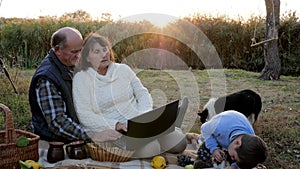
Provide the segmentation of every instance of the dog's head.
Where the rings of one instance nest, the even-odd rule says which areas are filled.
[[[201,123],[205,123],[208,116],[208,110],[206,109],[202,110],[199,110],[197,114],[201,117],[200,118]]]
[[[199,112],[197,113],[200,117],[200,121],[203,123],[209,120],[215,115],[216,115],[215,108],[214,106],[217,99],[215,98],[210,98],[212,99],[208,99],[210,100],[204,105],[203,110],[199,110]]]

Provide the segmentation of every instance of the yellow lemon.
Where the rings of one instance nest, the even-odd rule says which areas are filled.
[[[19,160],[18,163],[21,168],[22,169],[31,169],[34,168],[30,165],[21,160]]]
[[[152,159],[151,164],[151,166],[156,169],[162,169],[166,167],[166,161],[164,157],[162,156],[156,156]]]
[[[33,169],[39,169],[40,166],[39,163],[36,162],[32,160],[26,160],[25,163],[33,167]]]

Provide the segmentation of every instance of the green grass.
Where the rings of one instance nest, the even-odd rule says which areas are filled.
[[[213,78],[209,76],[210,74],[217,75],[223,74],[226,78],[225,82],[226,84],[225,92],[230,93],[247,88],[256,91],[261,95],[263,104],[262,112],[254,126],[257,135],[258,135],[264,139],[269,147],[269,157],[264,164],[271,169],[277,169],[281,168],[290,169],[294,169],[299,168],[300,162],[299,156],[300,144],[300,77],[282,76],[280,81],[267,81],[258,79],[259,73],[245,71],[241,70],[226,69],[224,70],[209,70],[214,73],[204,70],[194,70],[192,73],[197,82],[200,106],[198,108],[200,109],[212,95],[211,83],[210,83]],[[148,70],[143,75],[139,76],[144,84],[149,90],[162,90],[165,94],[169,96],[168,101],[181,98],[180,90],[174,90],[175,87],[165,88],[165,86],[173,85],[174,79],[169,78],[163,73],[160,71]],[[190,104],[187,114],[192,118],[185,117],[184,123],[194,124],[192,126],[184,125],[189,131],[198,132],[201,124],[198,117],[196,116],[197,110],[189,108],[194,106]],[[185,83],[184,87],[189,88],[190,83],[186,77],[182,77],[179,73],[178,75],[181,81]],[[218,90],[218,83],[216,89],[214,90]],[[223,86],[221,85],[220,91]]]
[[[214,91],[222,93],[230,93],[247,88],[256,91],[262,96],[263,108],[258,120],[254,126],[256,134],[263,138],[266,142],[269,148],[269,157],[264,164],[271,169],[277,169],[281,168],[288,169],[299,169],[300,161],[299,157],[300,143],[300,77],[282,76],[280,81],[266,81],[258,79],[259,73],[243,71],[244,70],[223,69],[225,70],[198,70],[186,71],[135,70],[140,78],[142,82],[152,95],[156,106],[161,105],[169,101],[182,98],[183,95],[188,95],[190,100],[188,110],[183,123],[183,130],[186,132],[190,131],[194,132],[198,132],[201,124],[196,114],[211,96]],[[29,130],[28,123],[31,117],[28,100],[28,87],[34,70],[9,70],[19,92],[19,96],[15,94],[12,87],[7,79],[3,74],[0,78],[0,84],[1,88],[0,97],[0,103],[4,103],[12,110],[14,120],[15,128]],[[4,131],[5,125],[4,111],[0,111],[0,129]]]

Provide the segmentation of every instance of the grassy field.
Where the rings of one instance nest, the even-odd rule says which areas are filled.
[[[277,169],[281,168],[288,169],[298,169],[300,165],[300,77],[281,76],[281,80],[277,81],[265,81],[257,79],[259,73],[248,72],[240,70],[226,70],[196,70],[188,71],[136,70],[138,76],[142,82],[149,90],[153,98],[155,106],[158,106],[175,99],[179,99],[185,96],[189,97],[189,106],[182,127],[185,132],[199,132],[201,124],[196,113],[206,102],[211,96],[219,96],[244,89],[252,89],[261,95],[263,103],[262,111],[254,127],[256,134],[263,138],[266,142],[269,148],[269,156],[264,165],[271,169]],[[28,122],[31,118],[28,102],[28,87],[33,71],[21,71],[11,70],[11,75],[20,95],[15,94],[7,79],[3,74],[0,78],[0,84],[1,88],[0,97],[0,102],[5,104],[10,107],[13,112],[14,116],[15,127],[21,129],[28,130]],[[0,129],[3,130],[5,126],[4,114],[0,112]]]

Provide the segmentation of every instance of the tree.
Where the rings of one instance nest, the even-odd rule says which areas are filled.
[[[92,18],[90,14],[85,11],[81,10],[77,10],[77,11],[69,13],[65,13],[60,17],[62,18],[71,20],[84,21],[92,20]]]
[[[113,21],[112,19],[112,15],[109,13],[102,13],[101,16],[101,21],[109,23]]]
[[[265,65],[263,69],[259,78],[261,79],[268,80],[278,80],[280,79],[281,67],[281,62],[279,57],[278,42],[278,35],[280,16],[280,0],[265,0],[267,16],[266,17],[266,43],[264,43],[264,55]]]

